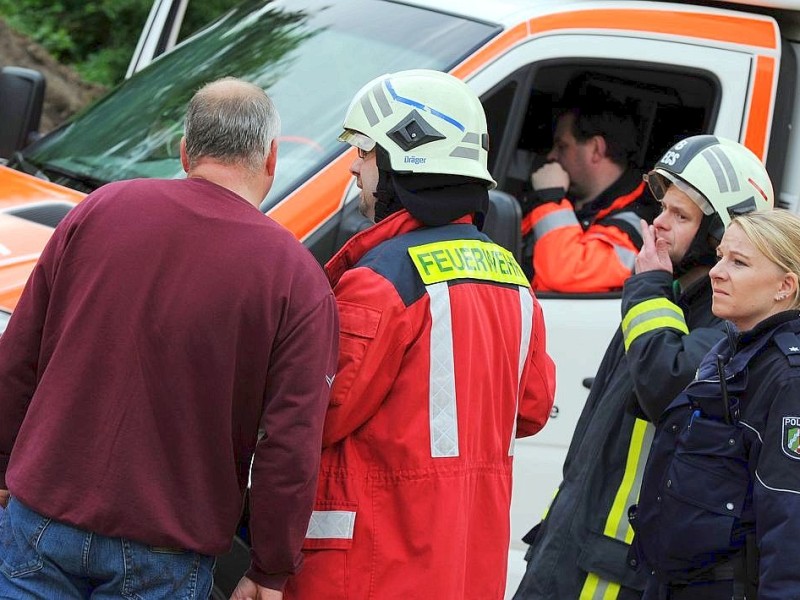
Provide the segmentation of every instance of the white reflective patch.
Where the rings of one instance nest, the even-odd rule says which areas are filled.
[[[513,457],[517,425],[517,415],[519,408],[519,400],[521,395],[524,391],[523,387],[522,376],[529,350],[533,326],[533,300],[530,290],[524,287],[519,288],[521,316],[521,334],[520,349],[518,371],[518,387],[516,403],[514,414],[514,420],[508,454]]]
[[[426,286],[430,299],[431,328],[429,395],[431,457],[454,457],[459,455],[457,414],[451,309],[449,290],[447,281]]]
[[[352,539],[353,535],[356,512],[352,511],[313,511],[310,520],[306,536],[307,539]]]

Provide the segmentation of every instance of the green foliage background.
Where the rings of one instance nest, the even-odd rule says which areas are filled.
[[[75,68],[84,79],[108,86],[114,85],[123,79],[129,62],[152,5],[152,0],[0,0],[0,14],[12,28],[30,37],[47,49],[56,59]],[[190,0],[179,38],[183,39],[221,14],[226,9],[236,4],[238,0]]]

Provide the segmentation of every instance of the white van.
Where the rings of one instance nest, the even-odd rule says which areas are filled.
[[[515,165],[548,151],[554,109],[570,84],[602,89],[630,105],[640,127],[638,166],[647,170],[677,139],[704,131],[743,142],[767,163],[781,207],[800,211],[800,169],[790,167],[800,158],[800,138],[792,124],[800,110],[797,98],[800,6],[794,1],[678,2],[579,0],[248,0],[176,46],[177,33],[189,0],[156,1],[124,83],[60,129],[25,147],[33,124],[31,100],[0,106],[3,122],[18,125],[0,132],[0,156],[6,148],[7,166],[0,166],[0,211],[44,223],[43,212],[63,210],[64,187],[86,194],[102,183],[120,178],[181,176],[177,148],[186,101],[202,82],[232,73],[263,86],[275,100],[284,124],[276,186],[261,208],[293,231],[323,262],[363,224],[356,210],[356,190],[347,169],[353,151],[335,141],[349,100],[365,82],[382,73],[411,68],[446,70],[466,80],[482,98],[488,118],[491,142],[490,168],[503,194],[496,195],[493,228],[501,243],[520,253],[512,201],[524,178]],[[547,323],[548,349],[557,366],[557,396],[550,422],[540,434],[516,444],[509,585],[510,594],[524,571],[522,535],[539,520],[560,481],[561,465],[597,366],[620,319],[619,294],[544,294],[540,295]],[[242,571],[233,563],[248,556],[239,544],[228,559],[220,561],[217,595],[221,598]],[[34,76],[16,71],[0,76],[0,98],[6,85],[38,87]],[[13,310],[8,293],[0,309]],[[56,184],[40,185],[42,176]]]

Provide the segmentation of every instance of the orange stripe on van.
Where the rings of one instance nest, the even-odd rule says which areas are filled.
[[[480,49],[457,66],[450,73],[462,79],[486,64],[493,58],[502,53],[518,42],[528,37],[529,31],[526,24],[522,23],[503,33]]]
[[[774,57],[758,56],[756,62],[755,75],[752,92],[744,144],[764,161],[767,148],[767,133],[770,129],[770,111],[772,106],[773,86],[776,66]]]
[[[526,37],[549,31],[563,29],[609,29],[639,31],[692,37],[761,47],[773,50],[778,49],[778,35],[774,22],[768,19],[697,12],[676,12],[657,9],[649,10],[620,8],[599,10],[578,10],[534,17],[525,25],[521,24],[503,33],[453,69],[450,73],[464,79]]]
[[[582,10],[553,14],[531,19],[529,25],[532,34],[550,30],[570,28],[585,29],[610,29],[640,31],[693,37],[773,49],[777,49],[778,45],[777,33],[774,23],[768,19],[700,12],[684,12],[659,10],[628,9]]]
[[[271,217],[294,233],[298,239],[302,240],[336,213],[343,203],[343,194],[352,176],[348,168],[357,155],[354,149],[346,152],[333,161],[267,213]]]

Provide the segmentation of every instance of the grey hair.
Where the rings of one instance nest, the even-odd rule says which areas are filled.
[[[186,152],[190,168],[202,157],[211,157],[225,164],[239,164],[254,172],[262,167],[268,155],[272,142],[280,133],[280,118],[272,101],[260,87],[233,77],[227,77],[207,84],[194,95],[189,104],[184,124],[184,132],[186,143]]]

